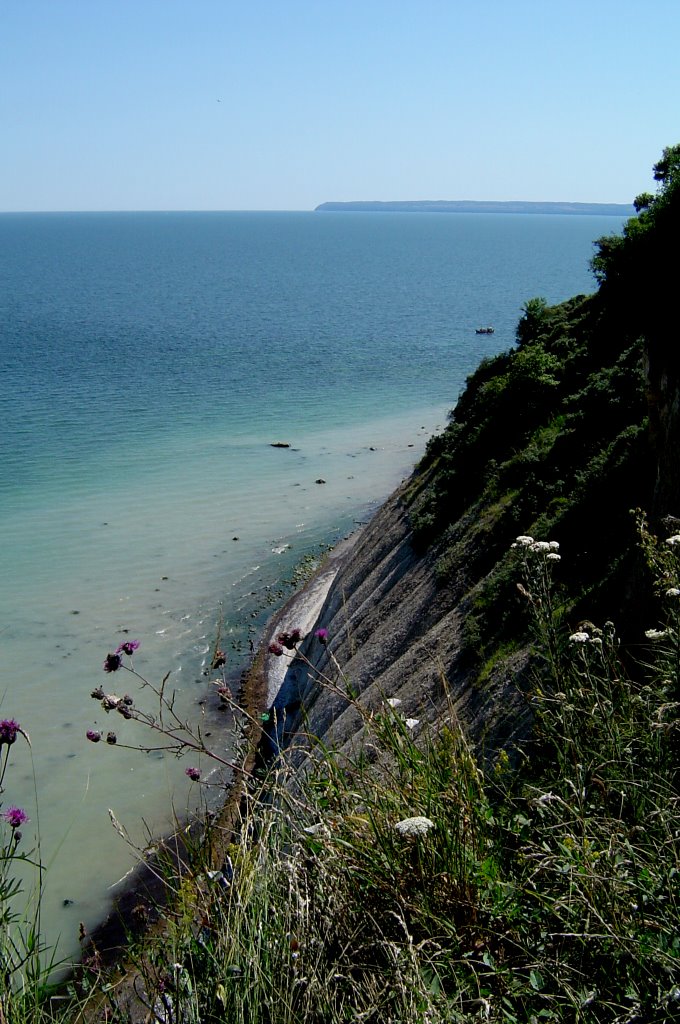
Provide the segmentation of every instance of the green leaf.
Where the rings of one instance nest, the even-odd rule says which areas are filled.
[[[529,981],[532,988],[536,991],[541,991],[544,986],[544,982],[542,976],[539,971],[534,970],[530,970]]]

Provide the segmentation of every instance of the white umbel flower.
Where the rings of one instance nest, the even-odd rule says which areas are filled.
[[[569,636],[569,643],[577,643],[584,644],[588,642],[590,638],[588,633],[583,631],[578,631]]]
[[[414,816],[402,820],[396,823],[394,827],[397,832],[403,836],[421,836],[426,834],[430,829],[434,827],[434,822],[429,818],[422,816]]]

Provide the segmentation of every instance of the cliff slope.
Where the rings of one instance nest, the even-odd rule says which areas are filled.
[[[469,379],[444,433],[433,441],[411,480],[395,493],[364,532],[351,558],[338,574],[317,624],[329,631],[329,649],[310,636],[302,650],[315,672],[296,662],[277,704],[286,707],[286,733],[302,730],[341,747],[361,731],[361,722],[345,695],[348,685],[369,709],[395,697],[408,717],[434,721],[450,701],[470,737],[490,752],[525,733],[531,719],[524,695],[532,661],[532,639],[527,630],[526,600],[517,590],[517,575],[510,549],[516,535],[526,534],[561,545],[559,618],[572,630],[583,618],[613,617],[625,640],[637,643],[642,636],[640,609],[652,607],[655,598],[639,550],[639,521],[630,510],[642,509],[658,528],[678,498],[678,360],[675,351],[670,253],[680,207],[679,154],[674,148],[655,169],[660,193],[635,200],[640,214],[629,222],[622,235],[601,239],[594,262],[599,290],[551,308],[540,297],[527,302],[517,329],[517,348],[485,361]],[[333,685],[319,684],[314,676],[326,677]]]

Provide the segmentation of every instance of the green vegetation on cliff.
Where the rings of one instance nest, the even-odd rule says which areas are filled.
[[[538,297],[525,303],[514,349],[484,361],[468,381],[444,433],[431,441],[412,498],[411,517],[417,544],[436,548],[441,585],[463,564],[470,580],[483,580],[477,589],[476,609],[467,627],[471,648],[483,653],[517,633],[519,604],[503,558],[510,538],[520,533],[554,537],[569,555],[564,576],[564,600],[573,623],[602,611],[615,616],[627,636],[634,628],[637,602],[648,600],[637,550],[636,523],[629,510],[642,507],[658,524],[662,516],[673,512],[678,488],[672,432],[673,387],[678,383],[673,255],[680,211],[680,147],[666,150],[654,173],[661,186],[656,196],[644,195],[635,200],[640,213],[627,224],[622,235],[601,238],[593,265],[600,287],[594,295],[577,297],[552,308]],[[472,564],[466,557],[472,531],[482,531],[485,543],[476,545]]]

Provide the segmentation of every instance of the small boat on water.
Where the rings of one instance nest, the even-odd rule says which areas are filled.
[[[489,326],[485,327],[478,327],[476,330],[476,334],[493,334],[496,328]]]

